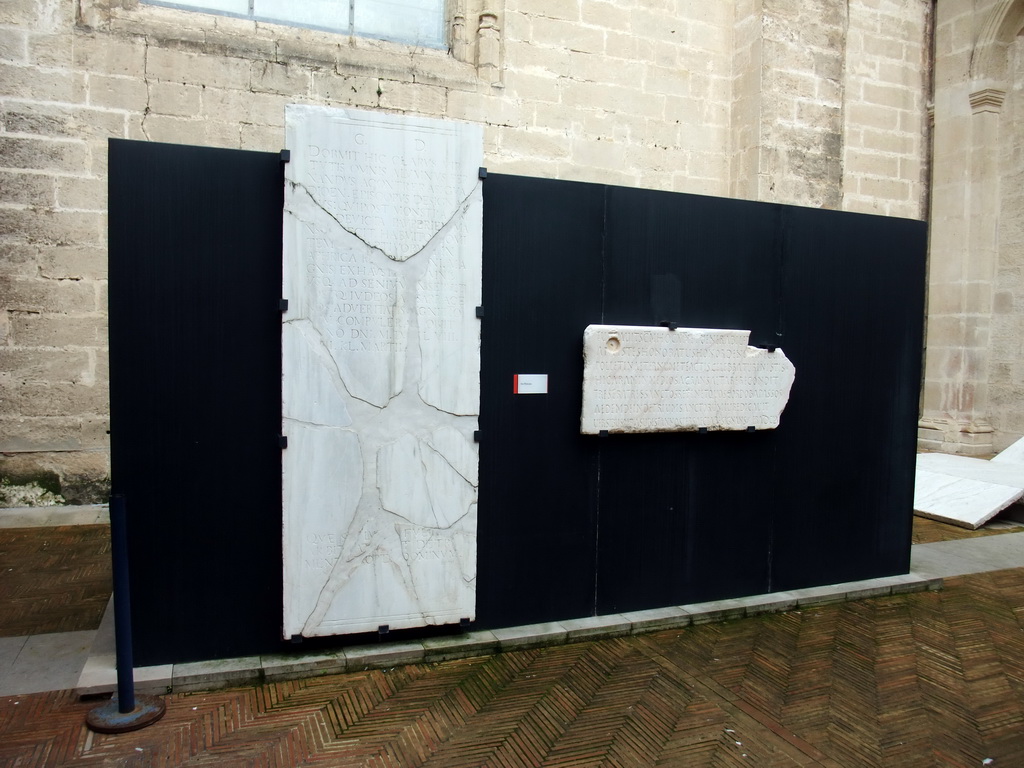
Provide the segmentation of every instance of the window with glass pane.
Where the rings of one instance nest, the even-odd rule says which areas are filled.
[[[166,2],[162,0],[143,0],[151,4],[244,17],[259,20],[321,29],[431,47],[444,47],[446,23],[445,0],[197,0],[193,2]]]

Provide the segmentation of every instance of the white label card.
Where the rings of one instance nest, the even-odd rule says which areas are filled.
[[[548,394],[548,374],[514,374],[514,394]]]

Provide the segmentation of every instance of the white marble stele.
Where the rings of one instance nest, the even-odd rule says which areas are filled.
[[[749,331],[717,329],[590,325],[584,331],[584,371],[581,434],[670,432],[674,431],[770,429],[777,427],[795,377],[795,368],[779,348],[774,351],[748,346]]]
[[[284,636],[319,636],[452,623],[475,616],[477,452],[473,439],[479,408],[479,323],[474,310],[481,300],[482,199],[478,171],[482,163],[482,133],[479,125],[310,106],[289,106],[286,111],[286,146],[290,150],[285,189],[283,295],[289,302],[283,325],[283,429],[289,443],[283,454]]]

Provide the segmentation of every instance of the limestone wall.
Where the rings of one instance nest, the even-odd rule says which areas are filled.
[[[923,217],[929,0],[450,0],[451,51],[434,50],[141,4],[135,0],[8,0],[0,5],[0,440],[0,476],[20,485],[35,480],[77,502],[101,498],[108,471],[105,294],[106,139],[110,137],[274,151],[283,147],[286,103],[346,105],[482,123],[486,164],[494,171]]]
[[[1001,449],[1024,434],[1024,145],[1020,142],[1024,132],[1024,38],[1018,36],[1008,50],[1008,87],[1003,112],[1003,129],[1000,137],[999,164],[1001,171],[998,234],[999,255],[993,288],[991,341],[992,355],[989,386],[991,394],[992,425],[996,432],[995,447]]]
[[[1021,136],[1024,131],[1024,110],[1020,93],[1022,85],[1021,44],[1018,35],[1024,27],[1024,0],[950,0],[937,5],[935,56],[933,179],[931,193],[927,349],[920,435],[921,446],[953,453],[985,455],[1000,450],[1024,434],[1024,370],[1021,366],[1021,332],[1024,328],[1024,239],[1021,234]]]

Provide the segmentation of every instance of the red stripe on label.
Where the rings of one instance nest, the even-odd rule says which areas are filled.
[[[514,373],[514,389],[513,387],[514,394],[519,394],[519,375]]]

